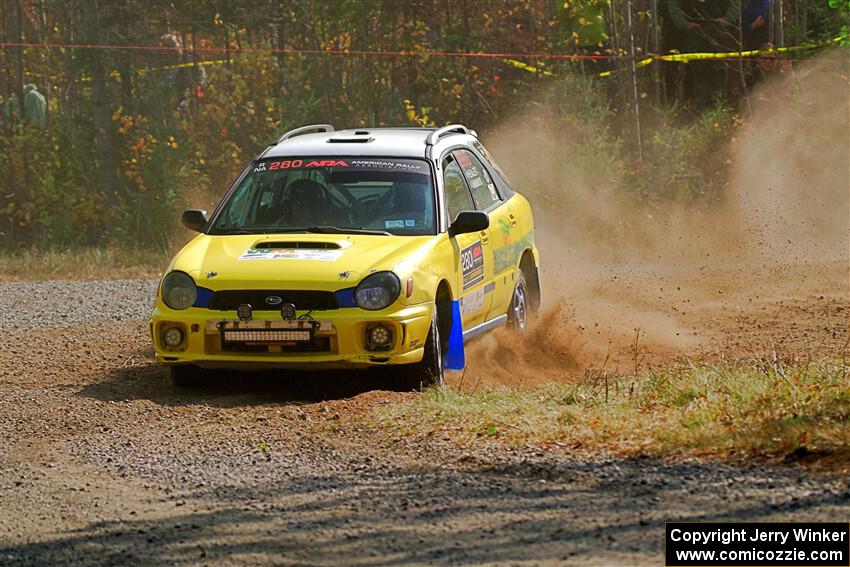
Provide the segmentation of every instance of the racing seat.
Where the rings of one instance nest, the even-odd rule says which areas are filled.
[[[255,212],[255,224],[263,226],[273,225],[280,217],[283,206],[282,204],[285,186],[285,178],[275,182],[269,190],[264,190],[261,201],[257,206]],[[265,198],[268,193],[269,197]]]
[[[422,185],[410,182],[396,181],[392,187],[392,203],[390,209],[393,215],[399,218],[404,218],[414,220],[418,223],[430,223],[429,209],[425,192]]]
[[[283,214],[278,221],[291,227],[312,226],[327,224],[328,215],[331,204],[325,187],[318,182],[310,179],[299,179],[289,185],[282,201]]]

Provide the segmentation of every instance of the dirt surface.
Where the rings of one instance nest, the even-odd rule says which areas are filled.
[[[519,345],[504,331],[489,335],[471,347],[471,362],[463,378],[464,387],[474,388],[494,384],[537,384],[550,380],[572,380],[585,375],[588,369],[622,373],[680,363],[746,362],[753,359],[769,357],[791,364],[849,353],[850,324],[850,262],[845,259],[827,262],[750,265],[731,263],[686,264],[682,266],[618,263],[574,271],[564,278],[564,270],[556,265],[542,271],[550,294],[547,308],[533,327],[532,340]]]
[[[719,145],[705,163],[689,165],[683,175],[659,176],[647,199],[634,197],[640,190],[610,155],[598,149],[606,135],[580,118],[586,113],[583,97],[563,98],[561,91],[540,91],[539,103],[505,120],[483,141],[534,208],[536,244],[540,250],[547,313],[531,347],[513,344],[506,338],[489,337],[476,354],[478,372],[468,371],[467,382],[539,382],[548,379],[568,379],[590,368],[618,372],[669,364],[673,360],[734,360],[768,356],[792,362],[833,355],[846,344],[850,274],[850,117],[841,101],[848,101],[846,57],[828,52],[758,85],[737,118],[733,135]],[[720,184],[718,192],[697,190],[683,179],[704,176]],[[652,135],[665,139],[661,128]],[[681,157],[671,152],[671,164]]]
[[[846,480],[813,475],[799,468],[625,459],[602,455],[573,455],[565,447],[512,449],[486,444],[470,449],[443,438],[403,436],[363,426],[368,412],[418,394],[395,392],[386,376],[311,374],[221,374],[201,391],[174,391],[164,370],[153,363],[143,316],[156,284],[152,281],[0,284],[4,318],[0,340],[0,563],[21,564],[474,564],[660,564],[665,520],[839,520],[850,515],[850,488]],[[771,345],[789,358],[839,351],[847,336],[847,265],[834,263],[812,266],[802,280],[795,269],[750,273],[739,278],[773,278],[771,294],[748,295],[746,285],[723,284],[709,299],[691,294],[694,278],[622,268],[593,285],[597,302],[550,312],[548,321],[561,321],[570,331],[542,326],[532,340],[551,338],[545,357],[531,365],[521,347],[503,348],[508,358],[495,357],[491,338],[470,348],[470,374],[489,375],[503,364],[516,368],[515,381],[529,381],[544,368],[552,380],[601,361],[604,348],[628,365],[631,320],[645,321],[646,348],[639,347],[643,364],[662,364],[680,357],[747,356]],[[646,278],[678,293],[649,296]],[[601,317],[620,302],[622,318]]]

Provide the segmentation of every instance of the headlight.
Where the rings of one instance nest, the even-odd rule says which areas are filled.
[[[166,275],[163,280],[161,290],[163,302],[169,307],[176,310],[186,309],[194,304],[197,297],[197,288],[195,282],[188,274],[178,271],[173,271]]]
[[[400,293],[400,282],[398,277],[392,272],[377,272],[366,277],[357,287],[354,294],[355,302],[359,307],[368,310],[380,310],[392,304],[398,297]]]

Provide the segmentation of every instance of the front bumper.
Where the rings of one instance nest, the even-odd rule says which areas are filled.
[[[385,365],[409,364],[421,361],[434,307],[434,303],[424,303],[400,308],[394,307],[379,311],[368,311],[357,308],[344,308],[333,310],[312,312],[311,316],[320,323],[314,333],[318,346],[303,350],[303,346],[297,350],[286,346],[250,347],[243,350],[230,348],[223,344],[217,324],[223,321],[239,321],[235,311],[219,311],[202,308],[191,308],[179,311],[157,306],[150,318],[150,331],[157,362],[168,364],[193,364],[207,368],[253,369],[280,368],[315,370],[342,368],[360,368]],[[392,329],[393,341],[387,350],[370,350],[366,331],[378,323]],[[175,325],[183,332],[184,340],[178,347],[170,348],[165,345],[162,331]],[[253,321],[281,321],[281,314],[276,311],[254,311]]]

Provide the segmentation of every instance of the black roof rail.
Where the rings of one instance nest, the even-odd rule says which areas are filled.
[[[469,134],[474,135],[472,131],[463,125],[457,124],[452,124],[433,131],[428,136],[425,142],[427,146],[434,146],[443,136],[451,134]]]
[[[279,144],[286,140],[302,134],[315,131],[316,132],[331,132],[335,131],[334,126],[329,124],[315,124],[301,127],[288,131],[278,138],[275,145]]]

